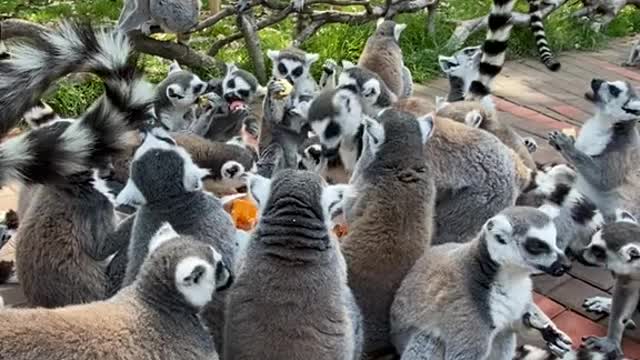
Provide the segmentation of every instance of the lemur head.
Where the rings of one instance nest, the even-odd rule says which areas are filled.
[[[175,107],[181,109],[187,109],[196,103],[199,97],[207,91],[208,84],[200,79],[197,75],[182,69],[178,63],[175,62],[170,65],[168,76],[157,86],[161,93],[158,95],[165,97]]]
[[[555,226],[551,218],[540,210],[529,207],[511,207],[504,210],[486,222],[482,230],[482,235],[486,241],[489,254],[494,261],[501,266],[510,267],[532,273],[545,273],[555,276],[560,276],[570,269],[571,263],[562,250],[558,248],[556,241],[557,235]]]
[[[333,219],[340,214],[344,197],[351,189],[349,185],[328,185],[320,175],[308,171],[285,169],[276,173],[272,179],[268,179],[259,175],[251,175],[248,180],[248,191],[257,204],[260,210],[260,221],[257,230],[261,237],[278,235],[272,230],[282,227],[281,235],[287,234],[287,227],[291,228],[288,232],[292,238],[296,236],[296,228],[306,229],[299,235],[312,237],[318,243],[309,245],[313,247],[318,246],[323,248],[327,246],[325,242],[329,235]],[[325,228],[315,228],[314,224],[320,222],[325,224]],[[296,214],[293,222],[290,214]],[[264,230],[267,226],[271,230]]]
[[[640,99],[637,95],[633,86],[627,82],[621,81],[608,82],[600,79],[592,79],[591,86],[592,93],[588,93],[587,97],[597,106],[600,113],[612,121],[626,121],[637,120],[640,116]]]
[[[367,115],[374,116],[383,109],[391,106],[396,102],[397,98],[390,90],[379,76],[375,73],[367,69],[355,65],[347,61],[342,62],[343,69],[338,80],[338,87],[344,87],[348,86],[355,87],[357,94],[361,96]]]
[[[170,305],[172,309],[177,308],[183,308],[187,311],[196,313],[210,302],[215,292],[228,288],[233,282],[233,277],[228,264],[223,263],[221,254],[212,247],[202,242],[179,236],[165,225],[158,232],[154,237],[154,249],[150,249],[150,253],[143,265],[134,286],[148,298],[162,304]]]
[[[431,114],[418,117],[408,113],[390,109],[386,109],[378,115],[378,121],[368,118],[364,120],[363,141],[362,153],[356,164],[352,179],[357,179],[362,176],[371,179],[381,176],[395,175],[401,182],[415,182],[417,177],[426,172],[423,151],[424,146],[432,135],[434,127],[434,120]]]
[[[233,112],[244,108],[255,99],[256,96],[263,92],[263,88],[259,84],[255,76],[247,71],[240,69],[235,64],[227,64],[226,73],[222,83],[222,95],[224,99],[229,105],[229,110]]]
[[[157,203],[186,193],[203,190],[203,177],[210,175],[208,171],[197,166],[185,149],[177,145],[175,141],[167,132],[160,128],[154,128],[146,133],[144,140],[135,153],[130,168],[130,175],[125,187],[117,196],[116,203],[120,205],[141,205],[147,203]]]
[[[450,78],[455,77],[467,80],[470,82],[476,79],[479,74],[479,67],[482,54],[481,46],[475,46],[473,47],[466,47],[456,52],[451,56],[444,56],[440,55],[438,58],[438,62],[443,72]]]
[[[311,66],[319,59],[319,54],[308,53],[296,48],[288,48],[279,51],[273,50],[268,50],[267,53],[272,62],[272,75],[275,80],[285,79],[295,87],[301,79],[303,81],[306,79],[311,77],[310,70]]]
[[[619,209],[616,213],[616,220],[610,223],[604,224],[601,229],[594,234],[588,246],[583,250],[581,259],[586,265],[603,266],[617,274],[624,275],[636,274],[640,272],[640,226],[635,218],[629,212]]]
[[[398,44],[401,33],[406,29],[407,25],[401,23],[397,23],[391,20],[387,20],[383,18],[379,18],[377,22],[376,29],[373,34],[373,37],[378,37],[393,38]]]
[[[323,90],[312,102],[309,108],[308,115],[308,121],[314,133],[318,135],[320,142],[323,146],[327,154],[337,155],[340,143],[343,139],[355,136],[358,133],[361,122],[364,116],[363,106],[356,90],[351,86],[347,86],[334,89]]]

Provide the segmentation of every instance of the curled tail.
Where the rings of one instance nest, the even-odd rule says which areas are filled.
[[[529,0],[529,4],[530,26],[535,38],[536,44],[542,63],[550,70],[555,72],[561,68],[561,64],[555,59],[548,42],[545,30],[540,7],[541,3],[541,0]]]
[[[121,92],[110,87],[122,82],[117,79],[129,81],[133,78],[132,69],[129,64],[133,57],[131,46],[124,33],[100,31],[95,32],[90,25],[68,22],[64,22],[56,29],[42,33],[38,42],[16,44],[10,48],[11,57],[0,61],[0,130],[1,137],[15,126],[25,113],[36,105],[49,87],[60,78],[74,72],[90,72],[103,77],[107,83],[107,93],[112,92],[114,105],[120,105],[127,102],[132,103],[140,98],[123,101],[114,91]]]
[[[75,71],[90,71],[100,76],[105,82],[105,93],[76,121],[60,121],[36,128],[21,135],[7,140],[0,144],[0,186],[13,179],[26,184],[52,182],[105,163],[108,158],[126,147],[125,133],[148,118],[153,98],[152,86],[142,78],[131,58],[131,48],[125,35],[118,32],[108,33],[103,31],[95,32],[90,26],[64,22],[58,29],[43,36],[48,41],[46,45],[21,44],[15,48],[10,59],[0,62],[0,107],[3,111],[0,116],[0,130],[7,132],[24,113],[38,103],[43,92],[60,77]],[[42,47],[49,47],[45,52]],[[13,84],[24,84],[17,87]]]
[[[488,19],[488,27],[486,39],[482,47],[483,54],[481,60],[479,68],[479,79],[472,82],[467,96],[468,100],[478,100],[492,93],[490,89],[493,80],[501,71],[505,61],[505,56],[510,35],[513,25],[511,20],[512,16],[512,11],[516,0],[494,0]]]

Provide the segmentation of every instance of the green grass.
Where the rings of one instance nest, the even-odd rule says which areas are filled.
[[[456,25],[453,19],[470,19],[487,13],[492,0],[443,0],[439,11],[436,34],[426,34],[426,14],[420,13],[399,15],[396,20],[408,24],[402,36],[401,42],[407,66],[411,69],[415,81],[422,82],[440,75],[436,60],[438,55],[450,52],[445,45]],[[545,25],[552,49],[556,52],[571,50],[591,50],[599,48],[611,37],[626,36],[640,31],[640,11],[628,6],[603,34],[595,33],[586,26],[569,18],[569,14],[577,9],[577,5],[565,6],[546,20]],[[0,15],[27,19],[41,23],[47,23],[70,17],[90,18],[95,22],[116,22],[123,0],[0,0]],[[314,69],[315,74],[319,73],[322,62],[327,58],[356,61],[368,36],[373,30],[375,24],[357,25],[340,25],[325,26],[303,45],[306,51],[320,53],[320,59]],[[99,82],[80,84],[63,81],[48,99],[54,109],[66,116],[77,116],[101,93],[102,88]],[[288,46],[292,39],[293,20],[287,20],[271,28],[262,30],[259,34],[264,52],[268,49],[278,49]],[[193,47],[206,52],[212,41],[236,32],[235,19],[227,19],[214,27],[194,36],[192,43]],[[508,57],[537,56],[533,36],[527,28],[519,28],[514,30],[509,46]],[[237,63],[248,71],[253,69],[242,40],[225,47],[216,57],[222,61]],[[150,80],[157,82],[163,80],[170,61],[145,55],[142,61]],[[484,31],[469,38],[466,44],[480,44],[484,36]],[[206,77],[213,76],[215,72],[199,70],[198,73]],[[526,2],[522,1],[517,8],[526,12]],[[265,55],[268,72],[270,65]],[[205,1],[202,8],[207,9]],[[173,39],[170,35],[164,39]]]

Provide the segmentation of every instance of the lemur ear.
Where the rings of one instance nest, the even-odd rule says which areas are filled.
[[[459,65],[455,60],[453,57],[449,57],[440,55],[438,57],[438,62],[440,67],[443,72],[448,74],[453,68],[459,66]]]
[[[432,136],[434,127],[434,121],[433,116],[432,114],[428,114],[421,117],[417,118],[419,125],[422,137],[422,144],[426,144],[430,137]]]
[[[375,78],[369,80],[362,85],[362,96],[366,98],[368,98],[376,96],[380,94],[381,92],[380,86],[380,82],[376,79]]]
[[[231,73],[234,71],[238,70],[238,68],[236,64],[230,63],[225,63],[226,69],[226,74],[230,74]]]
[[[628,211],[623,209],[616,209],[615,213],[617,222],[626,222],[633,223],[637,224],[638,222],[636,218]]]
[[[251,174],[248,178],[247,188],[253,199],[258,205],[258,207],[262,210],[266,204],[269,198],[270,194],[271,184],[271,180],[260,175],[255,174]]]
[[[167,222],[163,222],[159,229],[156,232],[151,239],[149,245],[148,254],[152,253],[161,245],[170,240],[178,238],[179,236],[172,226]]]
[[[178,62],[174,60],[170,65],[169,68],[169,74],[179,71],[183,70],[182,69]]]
[[[622,247],[622,251],[625,258],[627,262],[632,262],[640,259],[640,248],[637,244],[633,243],[631,243]]]
[[[401,34],[406,28],[407,26],[406,24],[398,23],[394,28],[394,37],[396,41],[399,41]]]
[[[466,125],[471,127],[478,128],[480,127],[484,119],[482,114],[477,110],[473,110],[469,112],[468,112],[465,117],[465,121],[464,121]]]
[[[380,147],[384,141],[385,135],[383,126],[378,122],[372,119],[368,118],[364,120],[364,132],[365,140],[374,150]]]
[[[319,59],[319,54],[315,53],[306,53],[305,56],[305,61],[309,66],[318,61]]]
[[[513,230],[511,224],[507,218],[503,215],[498,215],[488,220],[485,224],[484,228],[486,232],[494,237],[498,242],[502,244],[506,244],[505,238],[511,235]]]
[[[346,60],[342,60],[342,62],[341,62],[343,70],[349,69],[355,67],[355,64],[353,62]]]
[[[346,196],[347,196],[353,192],[352,186],[347,184],[341,184],[337,185],[332,185],[328,186],[323,189],[321,201],[323,210],[325,215],[325,220],[331,221],[336,217],[340,215],[342,211],[343,202]]]
[[[436,113],[448,106],[450,104],[444,97],[440,96],[436,96],[435,99],[435,107]]]
[[[115,203],[120,206],[125,205],[136,207],[140,206],[146,203],[146,200],[144,196],[140,191],[131,178],[130,178],[124,188],[120,192],[116,198]]]
[[[382,17],[378,19],[376,23],[376,29],[380,27],[380,25],[386,20],[384,19],[386,18]]]
[[[266,96],[267,92],[267,88],[261,85],[258,85],[256,88],[256,94],[259,98],[260,97]]]
[[[202,190],[203,186],[203,182],[202,179],[210,174],[209,170],[203,169],[199,167],[191,161],[185,166],[183,184],[186,191],[190,192]]]
[[[280,51],[274,50],[267,50],[267,55],[271,60],[275,62],[278,57],[279,57],[280,53]]]

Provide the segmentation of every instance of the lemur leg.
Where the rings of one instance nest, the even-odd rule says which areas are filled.
[[[535,303],[531,303],[528,310],[523,317],[523,322],[526,327],[536,330],[540,333],[547,346],[552,352],[560,357],[571,350],[572,341],[570,337],[556,327],[549,317],[541,310],[538,307]]]
[[[444,350],[443,343],[438,339],[436,337],[430,336],[426,333],[420,333],[415,335],[414,335],[407,345],[404,351],[401,355],[401,360],[419,360],[444,359]]]
[[[467,187],[462,189],[439,195],[436,201],[436,232],[433,241],[434,245],[442,244],[452,242],[464,242],[469,240],[479,232],[485,222],[493,215],[508,207],[513,205],[515,201],[515,196],[510,189],[495,189],[491,190],[474,187]]]
[[[267,178],[271,178],[271,177],[279,168],[284,158],[284,149],[279,144],[273,143],[265,149],[261,150],[260,157],[256,165],[257,167],[257,174]]]
[[[491,351],[489,355],[486,359],[489,360],[511,360],[515,357],[516,343],[516,336],[515,332],[511,329],[507,329],[500,333],[495,336],[491,345]]]
[[[603,337],[590,336],[584,339],[584,346],[589,349],[596,350],[608,353],[613,352],[618,354],[622,354],[621,345],[623,334],[627,324],[627,320],[631,318],[640,298],[640,282],[632,280],[625,276],[618,275],[614,288],[613,298],[610,315],[607,336]]]
[[[403,68],[403,75],[402,73],[404,87],[403,90],[404,90],[402,94],[400,95],[403,97],[410,97],[412,94],[413,88],[412,75],[409,69],[405,66]]]

